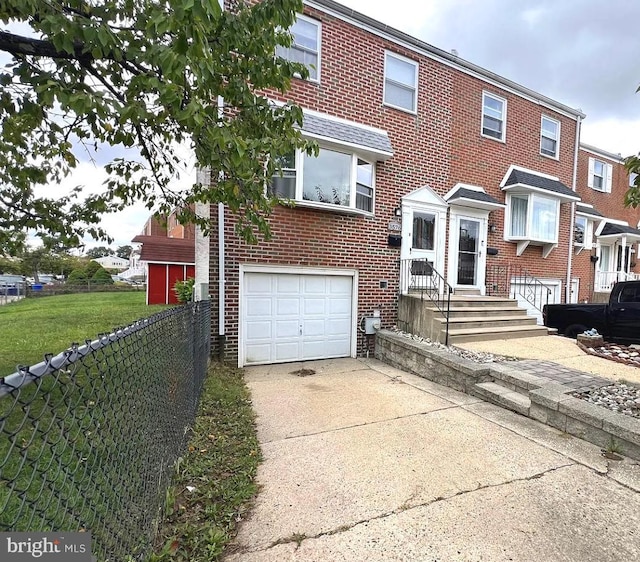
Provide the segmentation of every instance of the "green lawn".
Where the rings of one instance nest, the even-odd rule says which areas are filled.
[[[110,332],[112,328],[126,325],[138,319],[146,317],[167,307],[158,305],[150,306],[145,305],[145,291],[116,293],[102,292],[64,295],[26,299],[0,307],[0,376],[5,376],[14,372],[17,364],[30,365],[41,362],[45,353],[57,354],[67,348],[74,342],[83,343],[87,339],[95,339],[98,333]]]

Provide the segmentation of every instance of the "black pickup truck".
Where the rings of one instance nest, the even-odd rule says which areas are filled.
[[[558,329],[559,333],[572,338],[589,329],[595,328],[608,341],[632,343],[640,343],[640,281],[627,281],[616,283],[613,288],[608,304],[552,304],[543,306],[543,320],[545,326]]]

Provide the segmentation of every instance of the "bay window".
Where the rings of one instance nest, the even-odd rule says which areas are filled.
[[[273,176],[269,191],[273,195],[298,202],[302,206],[307,206],[349,209],[366,213],[373,213],[374,203],[374,164],[352,153],[321,147],[317,156],[310,156],[302,152],[298,152],[280,159],[278,163],[280,171]]]
[[[514,240],[527,240],[549,244],[555,244],[558,240],[559,206],[559,200],[551,197],[547,197],[534,193],[524,193],[522,194],[510,194],[508,198],[508,206],[510,217],[508,222],[507,237]]]

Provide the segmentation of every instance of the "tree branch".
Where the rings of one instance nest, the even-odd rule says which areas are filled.
[[[0,31],[0,51],[8,52],[14,55],[39,56],[59,59],[78,60],[82,62],[89,62],[93,60],[92,56],[89,52],[85,52],[83,43],[74,42],[73,46],[74,50],[72,53],[58,50],[51,42],[30,37],[21,36],[4,31]]]

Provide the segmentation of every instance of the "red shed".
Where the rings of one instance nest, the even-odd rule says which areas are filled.
[[[142,244],[140,256],[140,261],[147,263],[147,304],[177,304],[178,302],[174,289],[175,281],[183,281],[191,277],[195,277],[195,239],[173,238],[155,235],[138,235],[131,242]]]

